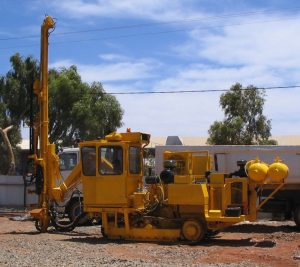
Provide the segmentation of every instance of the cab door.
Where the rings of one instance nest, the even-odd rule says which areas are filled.
[[[104,143],[96,146],[93,150],[95,154],[94,163],[95,170],[89,170],[84,163],[84,147],[82,148],[84,184],[84,202],[86,206],[95,207],[122,207],[127,206],[128,202],[126,196],[126,172],[125,165],[126,159],[125,157],[127,153],[125,144],[120,143]]]

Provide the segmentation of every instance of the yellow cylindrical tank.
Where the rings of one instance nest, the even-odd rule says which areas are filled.
[[[277,157],[274,162],[269,167],[268,173],[267,175],[269,179],[270,177],[271,182],[276,183],[281,183],[288,175],[289,169],[287,165],[283,163],[281,159]]]
[[[258,159],[254,160],[252,160],[247,162],[246,167],[247,173],[249,178],[254,181],[260,183],[261,183],[266,179],[269,167],[268,166],[266,163],[262,162]]]

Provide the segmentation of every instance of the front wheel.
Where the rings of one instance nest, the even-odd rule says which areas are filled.
[[[76,218],[78,215],[82,213],[82,206],[79,201],[73,201],[70,205],[68,209],[68,216],[71,222],[73,222]],[[89,222],[89,218],[88,215],[85,215],[79,220],[78,225],[84,225],[88,223]]]

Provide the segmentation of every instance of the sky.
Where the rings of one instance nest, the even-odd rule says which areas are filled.
[[[24,57],[31,55],[38,59],[40,54],[39,41],[40,28],[45,14],[56,18],[56,28],[49,38],[49,68],[59,68],[76,65],[83,81],[90,83],[94,81],[101,82],[106,92],[114,93],[204,90],[213,90],[228,89],[238,81],[245,87],[251,84],[258,87],[275,87],[300,85],[300,5],[299,1],[277,0],[252,1],[240,0],[124,0],[120,1],[98,0],[26,0],[1,0],[0,49],[0,75],[5,75],[10,69],[9,57],[18,52]],[[118,131],[123,131],[130,127],[132,131],[139,131],[149,133],[154,136],[207,136],[209,127],[214,121],[224,119],[224,114],[219,105],[220,92],[203,92],[205,93],[115,95],[124,110],[123,125]],[[264,113],[272,124],[272,135],[300,135],[300,88],[286,88],[267,91]],[[23,132],[23,137],[29,137],[26,128]]]

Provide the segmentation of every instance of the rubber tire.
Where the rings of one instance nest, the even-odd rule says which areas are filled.
[[[296,224],[296,225],[300,231],[300,204],[298,204],[298,207],[297,205],[294,211],[294,220]]]
[[[68,208],[68,216],[71,222],[75,220],[75,218],[79,215],[80,209],[80,203],[77,201],[73,201]],[[85,216],[79,220],[78,225],[85,225],[89,222],[89,218],[87,215]]]
[[[185,240],[192,243],[196,243],[199,242],[204,239],[206,234],[207,230],[205,223],[200,220],[194,219],[189,219],[184,222],[182,226],[181,232],[184,239]],[[188,236],[188,232],[187,234],[185,234],[186,230],[184,228],[188,225],[195,226],[195,230],[200,232],[196,234],[199,235],[195,238]]]

